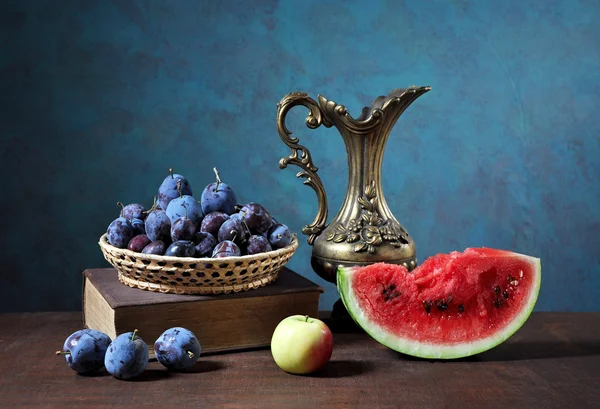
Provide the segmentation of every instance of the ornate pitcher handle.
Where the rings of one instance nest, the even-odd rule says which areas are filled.
[[[286,95],[278,104],[277,121],[278,132],[281,139],[291,150],[291,155],[280,159],[279,164],[280,169],[285,169],[288,164],[296,165],[303,169],[295,175],[298,178],[302,177],[307,179],[302,183],[310,186],[315,190],[318,200],[318,211],[316,216],[312,223],[305,226],[302,230],[304,234],[309,236],[307,240],[310,245],[313,245],[315,240],[325,227],[328,214],[328,206],[326,193],[322,182],[317,173],[318,168],[313,164],[309,150],[305,147],[299,144],[299,139],[291,136],[292,132],[288,130],[285,124],[286,117],[291,108],[300,105],[307,107],[309,111],[305,121],[308,128],[313,129],[317,128],[322,124],[327,127],[331,127],[332,124],[327,121],[316,102],[305,93],[297,92],[293,92]]]

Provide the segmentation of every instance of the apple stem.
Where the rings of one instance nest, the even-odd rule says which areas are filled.
[[[68,351],[56,351],[56,353],[54,354],[59,355],[70,355],[70,352]]]
[[[307,314],[305,317],[305,322],[308,322],[309,317]]]
[[[189,357],[190,358],[194,358],[195,356],[195,354],[193,352],[189,351],[187,351],[187,353]]]
[[[136,335],[138,331],[138,329],[135,329],[133,332],[132,336],[131,341],[134,341]]]
[[[173,178],[171,179],[174,179],[173,172],[173,168],[169,168],[169,172],[171,177]]]
[[[216,167],[214,167],[213,170],[215,172],[216,178],[216,182],[217,182],[215,186],[214,192],[216,192],[218,191],[218,187],[222,182],[220,178],[219,173]]]

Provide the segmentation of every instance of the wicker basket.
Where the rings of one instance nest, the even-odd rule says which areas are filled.
[[[118,270],[119,279],[123,284],[141,289],[166,293],[189,294],[224,294],[248,290],[264,286],[277,279],[280,268],[285,265],[294,253],[298,245],[297,237],[293,237],[292,243],[287,247],[259,254],[235,257],[215,258],[186,258],[162,256],[138,253],[125,249],[120,249],[109,244],[104,233],[98,242],[106,260]]]

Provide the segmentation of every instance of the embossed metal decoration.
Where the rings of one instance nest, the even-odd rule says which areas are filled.
[[[382,163],[386,144],[391,131],[397,120],[407,107],[421,95],[429,91],[430,87],[413,87],[394,90],[387,95],[376,98],[371,107],[365,107],[356,119],[351,116],[344,105],[340,105],[319,95],[316,102],[305,93],[295,92],[287,94],[278,104],[277,121],[278,132],[282,140],[291,150],[290,155],[281,159],[279,163],[281,170],[292,164],[300,167],[297,177],[307,179],[303,182],[315,190],[318,200],[318,210],[314,221],[303,228],[302,232],[308,236],[308,243],[313,246],[311,264],[316,273],[330,282],[334,282],[338,266],[364,265],[382,261],[390,263],[402,264],[412,270],[417,264],[415,244],[411,237],[390,211],[382,192]],[[345,200],[335,217],[327,224],[328,210],[327,195],[309,151],[287,128],[285,124],[287,114],[291,108],[300,105],[308,108],[309,112],[305,122],[309,128],[314,129],[322,125],[328,128],[335,126],[343,138],[347,150],[349,177]]]

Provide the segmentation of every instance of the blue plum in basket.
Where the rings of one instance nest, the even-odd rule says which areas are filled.
[[[213,250],[212,257],[213,258],[232,257],[236,257],[241,255],[241,250],[233,241],[227,240],[221,242],[217,244]]]
[[[237,212],[230,215],[231,220],[232,219],[236,219],[240,221],[242,221],[242,214],[239,212]]]
[[[111,222],[107,229],[107,241],[112,245],[119,248],[126,248],[128,243],[134,235],[134,230],[131,224],[128,220],[123,217],[119,217]]]
[[[77,331],[72,334],[65,340],[62,351],[57,351],[56,355],[64,355],[68,366],[75,371],[81,374],[91,373],[99,370],[104,367],[104,361],[106,352],[111,340],[107,335],[99,331],[91,329],[83,329]]]
[[[151,243],[151,241],[148,237],[148,236],[144,234],[140,234],[133,237],[129,242],[127,248],[132,251],[137,252],[142,252],[142,251],[145,247]]]
[[[188,195],[192,196],[192,190],[190,185],[186,178],[178,174],[173,174],[173,170],[169,168],[170,175],[165,178],[158,189],[158,204],[162,210],[166,210],[170,201],[182,195]]]
[[[143,254],[145,254],[164,255],[166,250],[168,246],[162,241],[158,240],[159,241],[153,241],[146,246],[142,251]]]
[[[156,209],[151,211],[147,217],[145,223],[146,233],[149,238],[153,241],[160,240],[166,242],[170,242],[170,236],[171,224],[170,220],[164,211]]]
[[[136,203],[132,203],[124,206],[121,212],[121,216],[128,220],[137,219],[144,220],[146,216],[146,210],[143,205]]]
[[[185,215],[177,219],[172,223],[170,232],[171,238],[174,242],[182,240],[193,240],[196,230],[196,224],[192,220],[187,217],[187,211]],[[186,209],[186,204],[181,204],[182,208]]]
[[[214,169],[216,176],[216,182],[210,184],[205,187],[201,195],[201,199],[202,211],[206,214],[213,212],[223,212],[229,215],[235,211],[235,207],[237,203],[237,198],[231,187],[221,181],[219,174],[216,168]]]
[[[201,346],[197,338],[190,330],[180,327],[174,327],[163,332],[157,339],[154,345],[154,349],[157,360],[164,366],[170,369],[180,370],[189,368],[195,364],[199,357],[201,352]]]
[[[119,379],[128,379],[140,375],[146,368],[148,363],[149,355],[148,346],[138,335],[136,329],[132,332],[124,333],[116,337],[108,347],[104,361],[104,365],[109,373]]]
[[[187,217],[193,221],[196,226],[199,226],[204,216],[200,203],[192,196],[186,195],[173,199],[169,204],[165,212],[173,224],[176,220],[187,215]]]
[[[268,231],[272,224],[273,224],[271,216],[267,209],[263,206],[257,203],[252,202],[243,206],[239,213],[242,215],[242,219],[253,234],[261,234]]]
[[[269,241],[274,249],[282,248],[288,246],[292,241],[292,236],[290,231],[288,227],[283,224],[280,223],[273,225],[269,231]]]
[[[181,240],[173,243],[169,246],[165,252],[164,256],[179,257],[195,257],[195,246],[193,242],[188,240]]]
[[[247,230],[241,221],[237,219],[232,219],[230,218],[224,222],[221,226],[219,230],[217,240],[221,242],[228,240],[234,241],[237,244],[242,243],[246,238],[248,233]]]
[[[248,238],[246,249],[246,254],[250,255],[267,252],[273,250],[267,238],[257,235],[253,235]]]
[[[206,215],[205,215],[200,225],[199,232],[205,232],[209,233],[217,238],[219,229],[224,222],[230,218],[226,213],[220,212],[212,212]]]
[[[199,232],[195,234],[194,241],[196,243],[195,248],[196,253],[195,254],[196,257],[208,257],[212,255],[212,252],[217,243],[217,241],[213,235],[209,233],[205,232]]]
[[[134,218],[131,220],[131,224],[134,230],[134,234],[137,235],[142,234],[146,234],[145,226],[145,222],[140,219]]]

